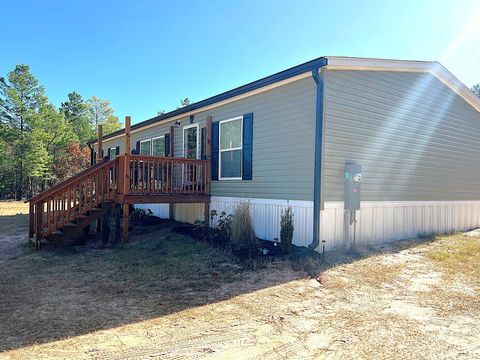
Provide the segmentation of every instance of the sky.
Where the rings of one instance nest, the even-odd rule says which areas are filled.
[[[57,106],[66,100],[68,92],[76,91],[86,99],[93,95],[110,100],[117,116],[121,119],[130,114],[133,124],[154,117],[159,110],[173,111],[184,97],[197,101],[321,56],[348,56],[427,60],[437,60],[469,87],[480,81],[480,0],[394,1],[378,0],[366,1],[281,1],[244,1],[131,1],[76,1],[43,1],[0,0],[0,76],[5,76],[19,63],[28,64],[32,72],[45,87],[49,100]]]

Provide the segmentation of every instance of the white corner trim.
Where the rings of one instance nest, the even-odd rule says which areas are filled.
[[[433,75],[465,100],[470,105],[480,112],[480,100],[470,89],[438,62],[434,61],[417,61],[399,60],[381,59],[328,56],[327,70],[333,70],[386,71],[431,73]]]

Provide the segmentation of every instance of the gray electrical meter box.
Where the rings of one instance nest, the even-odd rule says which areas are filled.
[[[353,163],[348,163],[345,165],[344,176],[345,187],[344,202],[344,209],[352,211],[359,210],[360,206],[361,188],[362,176],[361,165]]]

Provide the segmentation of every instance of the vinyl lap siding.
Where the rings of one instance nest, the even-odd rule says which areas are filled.
[[[131,133],[131,150],[135,149],[137,141],[147,140],[161,136],[169,133],[171,124],[164,124],[162,125],[156,126],[143,130]],[[120,148],[120,155],[124,154],[124,145],[125,141],[123,136],[115,139],[108,139],[103,141],[102,146],[104,150],[104,155],[107,155],[108,148],[119,146]],[[96,152],[96,148],[97,150],[97,145],[94,146]]]
[[[253,128],[253,180],[224,180],[212,181],[211,192],[214,196],[273,199],[302,200],[313,201],[313,178],[315,119],[315,84],[313,79],[309,77],[277,88],[199,113],[194,114],[194,123],[199,123],[199,137],[201,133],[201,128],[205,127],[207,114],[212,116],[213,122],[240,116],[247,113],[254,113]],[[135,148],[136,141],[149,139],[169,133],[170,126],[175,122],[169,123],[134,132],[131,136],[131,147]],[[190,124],[190,116],[179,119],[181,125],[174,128],[174,157],[183,157],[183,127]],[[103,147],[106,155],[108,147],[120,146],[120,154],[124,154],[124,138],[103,141]]]
[[[323,201],[343,201],[343,168],[346,161],[356,161],[362,165],[364,180],[362,187],[362,200],[372,201],[451,200],[480,200],[480,165],[480,114],[455,93],[431,74],[365,71],[327,71],[325,85],[325,146],[323,172]]]
[[[212,181],[211,192],[213,196],[241,197],[300,200],[312,200],[313,194],[314,135],[315,131],[315,84],[312,78],[306,78],[223,106],[195,114],[194,122],[199,123],[200,129],[205,126],[207,115],[212,115],[212,121],[218,121],[235,117],[248,113],[254,113],[253,128],[253,180],[224,180]],[[181,127],[175,128],[175,157],[183,156],[182,143],[183,127],[191,122],[187,116],[181,122]]]

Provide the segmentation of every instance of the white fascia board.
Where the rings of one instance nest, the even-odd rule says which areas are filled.
[[[480,99],[470,89],[438,62],[430,61],[414,61],[400,60],[378,59],[365,58],[345,57],[327,57],[328,61],[327,66],[327,70],[333,70],[386,71],[409,72],[416,72],[431,73],[447,86],[464,99],[469,104],[480,113]]]

